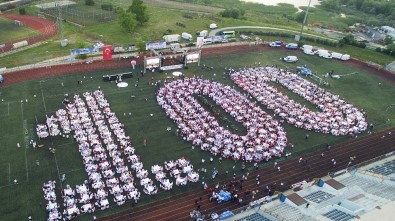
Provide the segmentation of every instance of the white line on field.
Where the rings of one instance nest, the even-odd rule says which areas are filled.
[[[62,182],[61,183],[61,178],[59,170],[58,162],[55,154],[54,153],[54,157],[57,169],[58,177],[60,182],[61,188],[62,189],[63,189]]]
[[[11,167],[9,162],[9,171],[8,169],[9,175],[9,184],[11,184]]]
[[[42,83],[41,85],[42,81],[40,81],[40,88],[42,96],[42,98],[43,102],[45,113],[47,109],[46,108],[45,100],[42,88]]]
[[[25,149],[25,160],[26,170],[26,174],[27,182],[29,182],[29,176],[28,169],[27,156],[26,151],[27,153],[27,149]]]

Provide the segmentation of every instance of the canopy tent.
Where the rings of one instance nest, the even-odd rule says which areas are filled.
[[[312,71],[305,66],[301,66],[303,67],[297,67],[300,72],[305,75],[311,75],[312,73]]]

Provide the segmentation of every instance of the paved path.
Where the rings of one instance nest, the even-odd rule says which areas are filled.
[[[282,28],[278,28],[265,26],[235,26],[233,27],[226,27],[212,30],[209,32],[209,36],[215,36],[218,32],[227,30],[244,29],[260,29],[271,30],[280,31],[284,31],[296,34],[298,34],[301,32],[292,30]],[[329,38],[317,35],[306,33],[305,33],[302,35],[313,37],[329,40],[337,40],[335,39]]]

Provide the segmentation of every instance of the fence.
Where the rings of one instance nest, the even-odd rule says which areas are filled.
[[[62,19],[64,19],[67,23],[67,21],[71,21],[78,24],[83,26],[113,21],[117,18],[117,13],[113,12],[104,11],[100,9],[93,9],[92,11],[84,10],[77,9],[75,5],[70,5],[72,6],[68,6],[60,7],[61,15]],[[57,7],[53,7],[55,8],[48,8],[46,9],[40,8],[39,12],[40,14],[44,14],[56,17],[58,16],[59,12]]]

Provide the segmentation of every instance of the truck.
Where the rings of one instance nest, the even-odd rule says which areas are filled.
[[[193,36],[190,34],[185,32],[184,31],[181,35],[182,38],[186,40],[191,41],[193,40]]]
[[[163,40],[167,42],[168,43],[179,42],[180,40],[180,35],[178,34],[174,34],[170,35],[165,35],[163,36]]]
[[[283,41],[275,41],[273,42],[272,42],[268,45],[271,47],[281,47],[283,45]]]
[[[207,30],[203,30],[199,32],[196,32],[196,35],[199,37],[204,37],[208,36],[208,31]]]
[[[285,47],[288,49],[297,49],[298,48],[298,44],[296,43],[288,43]]]

